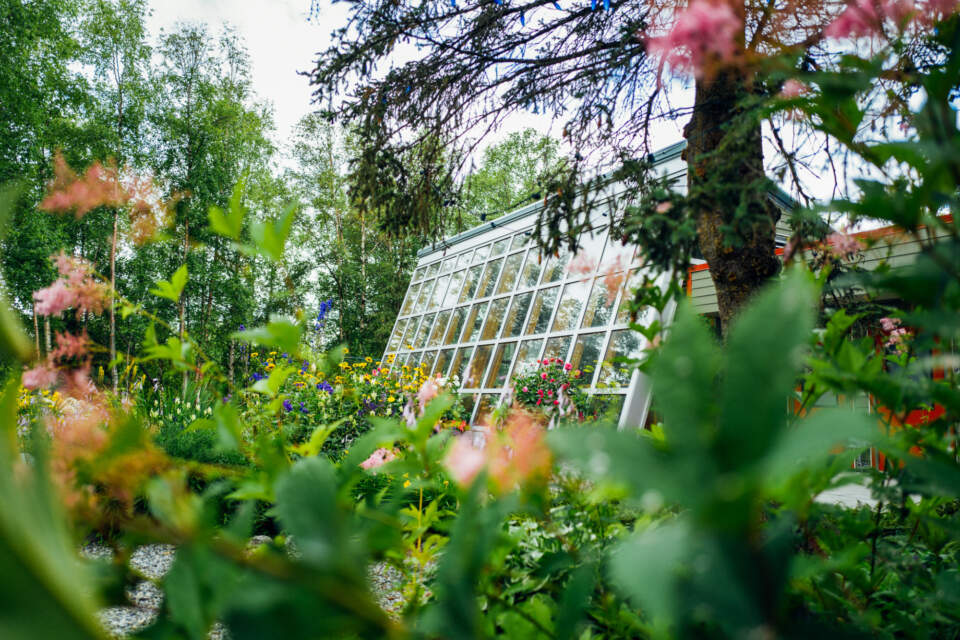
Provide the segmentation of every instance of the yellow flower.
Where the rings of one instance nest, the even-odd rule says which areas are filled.
[[[349,354],[350,353],[348,348],[345,347],[343,350],[344,355],[345,354]]]
[[[391,395],[387,398],[387,401],[392,403],[393,402],[395,401],[395,396]]]
[[[365,360],[367,363],[371,363],[373,361],[371,357],[367,356],[365,359]]]
[[[274,351],[270,351],[272,352],[269,352],[269,355],[273,356],[277,355],[278,352]]]
[[[252,352],[251,355],[251,357],[258,357],[259,353],[257,352]]]
[[[408,488],[411,484],[412,483],[408,480],[403,483],[403,488]]]

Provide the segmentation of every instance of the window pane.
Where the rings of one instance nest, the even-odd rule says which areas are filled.
[[[406,319],[399,321],[393,332],[392,336],[388,344],[387,351],[396,351],[398,348],[406,327],[407,321]]]
[[[431,375],[439,375],[444,376],[451,361],[454,351],[453,349],[445,349],[438,352],[437,358],[433,369]]]
[[[482,269],[482,265],[478,265],[469,269],[466,276],[466,281],[458,302],[465,302],[471,300],[474,296],[478,280]]]
[[[495,339],[499,333],[502,323],[503,317],[509,298],[501,298],[494,300],[491,304],[490,309],[479,340],[486,340]]]
[[[486,245],[477,249],[476,250],[473,256],[472,264],[477,264],[485,261],[489,254],[490,246]]]
[[[492,345],[484,345],[477,348],[473,358],[470,364],[465,378],[462,385],[466,388],[473,388],[477,387],[482,383],[492,350]]]
[[[625,287],[617,313],[616,322],[621,324],[628,322],[630,318],[629,301],[633,299],[633,292],[643,283],[643,277],[640,271],[634,269],[631,273],[626,283]]]
[[[508,380],[508,375],[517,343],[511,341],[510,343],[500,344],[497,348],[488,375],[486,386],[490,388],[497,388],[504,387]]]
[[[430,310],[436,309],[440,304],[443,299],[448,284],[451,276],[443,276],[438,278],[429,306]]]
[[[473,423],[478,426],[492,426],[492,413],[496,408],[500,398],[500,394],[482,394],[477,409],[476,416]]]
[[[603,385],[616,388],[629,385],[633,367],[623,362],[616,362],[616,358],[638,358],[643,352],[643,347],[645,340],[641,334],[628,329],[613,332],[602,365],[598,379],[597,386]]]
[[[449,376],[458,378],[462,382],[466,367],[469,362],[474,349],[474,347],[467,347],[457,350],[450,369]]]
[[[508,256],[504,265],[503,272],[499,286],[497,288],[497,293],[507,293],[513,290],[521,267],[524,255],[522,252]]]
[[[512,337],[520,335],[522,332],[528,308],[533,297],[533,292],[527,292],[514,297],[505,321],[504,337]]]
[[[409,369],[414,370],[416,369],[422,356],[422,352],[415,352],[410,354],[408,359],[406,365]]]
[[[586,386],[592,381],[593,375],[599,361],[601,350],[605,336],[605,332],[588,334],[579,336],[574,346],[573,351],[570,357],[570,362],[573,366],[574,370],[580,369],[582,372],[582,378]]]
[[[547,340],[543,355],[543,358],[559,358],[565,361],[571,340],[571,336],[563,336],[561,337],[555,337]]]
[[[412,312],[415,313],[423,313],[426,309],[426,304],[432,291],[435,281],[431,280],[423,283],[417,302]]]
[[[515,375],[524,368],[534,367],[535,369],[537,360],[544,341],[541,337],[537,339],[523,341],[520,346],[511,376]]]
[[[554,287],[549,289],[541,290],[537,293],[530,314],[525,333],[527,334],[538,333],[542,333],[547,330],[553,309],[558,295],[559,287]]]
[[[526,245],[527,240],[528,236],[524,233],[521,233],[513,236],[510,248],[511,250],[520,248]]]
[[[441,267],[440,272],[443,273],[447,273],[452,269],[455,262],[455,258],[451,257],[444,260]]]
[[[421,362],[421,366],[424,374],[429,376],[429,372],[432,371],[437,352],[435,351],[430,351],[425,353]]]
[[[562,331],[576,328],[580,313],[584,306],[587,296],[590,280],[585,280],[565,285],[553,325],[553,331]]]
[[[475,407],[477,402],[477,398],[479,394],[470,393],[468,394],[460,394],[461,401],[467,414],[472,416]],[[469,437],[469,434],[464,434],[464,437]]]
[[[414,303],[418,296],[421,285],[417,284],[410,287],[408,291],[407,296],[402,307],[401,315],[407,315],[411,313],[413,309]]]
[[[600,256],[603,252],[603,242],[607,235],[606,229],[582,234],[577,240],[579,244],[576,255],[567,267],[567,269],[583,275],[594,272],[600,262]]]
[[[504,260],[503,258],[498,258],[488,263],[482,279],[478,288],[477,297],[482,298],[492,295],[495,286]]]
[[[417,328],[421,319],[420,317],[410,318],[403,338],[401,341],[399,349],[404,350],[409,350],[413,349],[413,343],[415,339]]]
[[[610,236],[604,251],[600,266],[600,273],[607,273],[622,270],[628,267],[630,263],[632,255],[636,247],[632,245],[626,245]]]
[[[613,287],[608,287],[608,278],[598,276],[594,281],[581,326],[585,328],[606,326],[610,321],[613,315],[613,309],[619,289],[619,283],[614,283]]]
[[[562,280],[565,276],[566,267],[570,260],[570,253],[562,248],[558,257],[550,256],[546,259],[546,264],[544,268],[544,273],[542,281],[545,283]]]
[[[504,238],[495,242],[492,246],[492,250],[490,256],[493,257],[503,254],[506,250],[509,243],[509,238]]]
[[[476,335],[478,334],[483,322],[489,302],[484,302],[473,305],[467,319],[464,333],[460,341],[463,342],[470,342],[476,339]]]
[[[467,313],[467,307],[461,307],[453,310],[453,316],[451,320],[445,336],[444,343],[448,345],[457,342],[464,324]]]
[[[463,285],[463,282],[466,271],[462,270],[452,274],[450,283],[442,304],[441,307],[451,307],[457,303],[459,294]]]
[[[436,262],[427,267],[426,278],[431,278],[437,275],[439,269],[440,263]]]
[[[458,269],[466,266],[470,264],[470,259],[472,254],[472,250],[459,255],[456,262],[456,268]]]
[[[437,317],[437,320],[428,340],[428,347],[434,347],[440,345],[445,334],[446,327],[451,314],[450,309],[439,313]]]
[[[424,347],[431,327],[436,314],[427,314],[424,318],[416,337],[413,348],[420,349]]]
[[[425,267],[420,267],[416,269],[412,278],[412,281],[419,281],[423,276],[425,269]]]
[[[525,288],[534,286],[537,284],[541,270],[540,253],[534,248],[528,251],[525,263],[522,270],[519,281],[519,288]]]

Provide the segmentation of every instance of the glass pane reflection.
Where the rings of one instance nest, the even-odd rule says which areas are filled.
[[[619,282],[612,282],[606,277],[597,277],[594,281],[581,326],[587,328],[607,326],[613,315],[613,309],[619,290]]]
[[[484,319],[489,302],[484,302],[473,305],[467,318],[466,324],[463,335],[460,342],[470,342],[476,340]]]
[[[491,388],[497,388],[505,386],[508,381],[508,377],[515,349],[517,343],[511,342],[498,345],[494,357],[491,363],[486,383],[486,387]]]
[[[500,283],[496,290],[498,294],[512,291],[517,280],[524,255],[522,252],[508,256],[504,265],[503,272]]]
[[[492,345],[484,345],[477,348],[473,358],[468,368],[467,373],[463,381],[464,388],[473,388],[478,387],[482,383],[492,350]]]
[[[627,386],[630,381],[634,367],[624,362],[617,362],[617,358],[638,358],[642,355],[645,338],[637,332],[627,329],[612,332],[609,345],[604,356],[601,370],[598,379],[597,386],[603,385],[614,388]]]
[[[578,370],[582,371],[582,377],[585,386],[589,386],[593,378],[593,374],[599,361],[602,346],[606,334],[602,332],[583,335],[579,336],[575,344],[570,357],[570,362],[573,366],[574,370]]]
[[[547,330],[557,296],[559,291],[559,287],[552,288],[538,291],[531,310],[527,324],[525,334],[542,333]]]
[[[580,313],[584,306],[587,296],[590,280],[584,280],[578,282],[570,283],[565,286],[557,311],[553,326],[553,331],[564,331],[574,329],[579,319]]]
[[[527,292],[514,297],[505,321],[505,326],[503,334],[504,337],[512,337],[521,335],[528,308],[533,297],[533,292]]]
[[[509,298],[500,298],[492,301],[490,309],[479,340],[485,340],[495,339],[498,335],[502,324],[502,320]]]

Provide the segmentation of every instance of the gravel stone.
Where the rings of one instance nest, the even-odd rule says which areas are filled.
[[[113,561],[114,553],[113,549],[105,545],[97,543],[90,543],[80,548],[80,554],[83,559],[101,561]]]
[[[130,634],[141,631],[155,622],[160,613],[155,609],[145,609],[134,607],[110,607],[99,611],[98,616],[101,624],[110,636],[114,638],[123,638]]]
[[[144,580],[132,587],[128,587],[125,592],[128,599],[135,607],[148,610],[158,610],[162,605],[164,597],[163,591],[154,583],[150,581]]]
[[[135,549],[130,559],[130,567],[145,577],[154,580],[162,579],[171,568],[175,555],[175,546],[168,544],[152,544],[141,546]]]

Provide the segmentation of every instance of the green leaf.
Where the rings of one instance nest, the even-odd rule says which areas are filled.
[[[295,367],[277,366],[270,373],[268,378],[259,380],[249,388],[253,391],[267,395],[272,398],[276,397],[286,380],[296,369]]]
[[[22,468],[25,474],[18,478],[14,472],[24,463],[15,445],[18,379],[9,382],[0,400],[0,502],[4,506],[0,511],[0,591],[0,637],[12,640],[32,640],[40,638],[55,638],[69,640],[84,640],[103,637],[94,617],[94,585],[78,559],[55,493],[49,483],[46,456],[38,451],[33,465]]]
[[[243,228],[244,219],[246,215],[246,210],[242,204],[242,197],[245,185],[245,178],[237,182],[231,195],[228,213],[215,206],[210,207],[208,214],[211,229],[220,235],[235,241],[239,241]]]
[[[271,347],[276,347],[281,351],[288,353],[292,356],[298,351],[303,331],[303,326],[289,319],[283,318],[274,318],[265,326],[232,333],[231,337],[248,343]]]
[[[608,569],[613,583],[645,611],[656,624],[669,623],[676,609],[677,595],[677,575],[690,541],[690,530],[684,521],[675,521],[633,535],[619,544],[610,555]]]
[[[767,289],[737,318],[728,335],[726,354],[726,366],[721,393],[720,419],[715,458],[722,468],[735,469],[758,459],[768,451],[786,423],[789,397],[793,394],[799,372],[806,356],[816,305],[815,288],[805,273],[795,269],[785,281]]]
[[[258,254],[278,263],[282,261],[287,240],[292,229],[294,217],[299,205],[296,203],[292,203],[286,207],[277,220],[270,222],[256,222],[251,225],[250,235],[254,243],[253,247],[238,247],[248,254]]]
[[[169,281],[158,281],[155,289],[149,291],[156,296],[168,299],[174,302],[178,302],[184,288],[188,279],[187,266],[184,264],[174,273]]]
[[[831,409],[819,409],[809,417],[799,421],[781,433],[777,441],[762,463],[764,477],[770,480],[787,477],[840,453],[852,459],[867,447],[878,442],[881,436],[877,419],[847,410]]]

